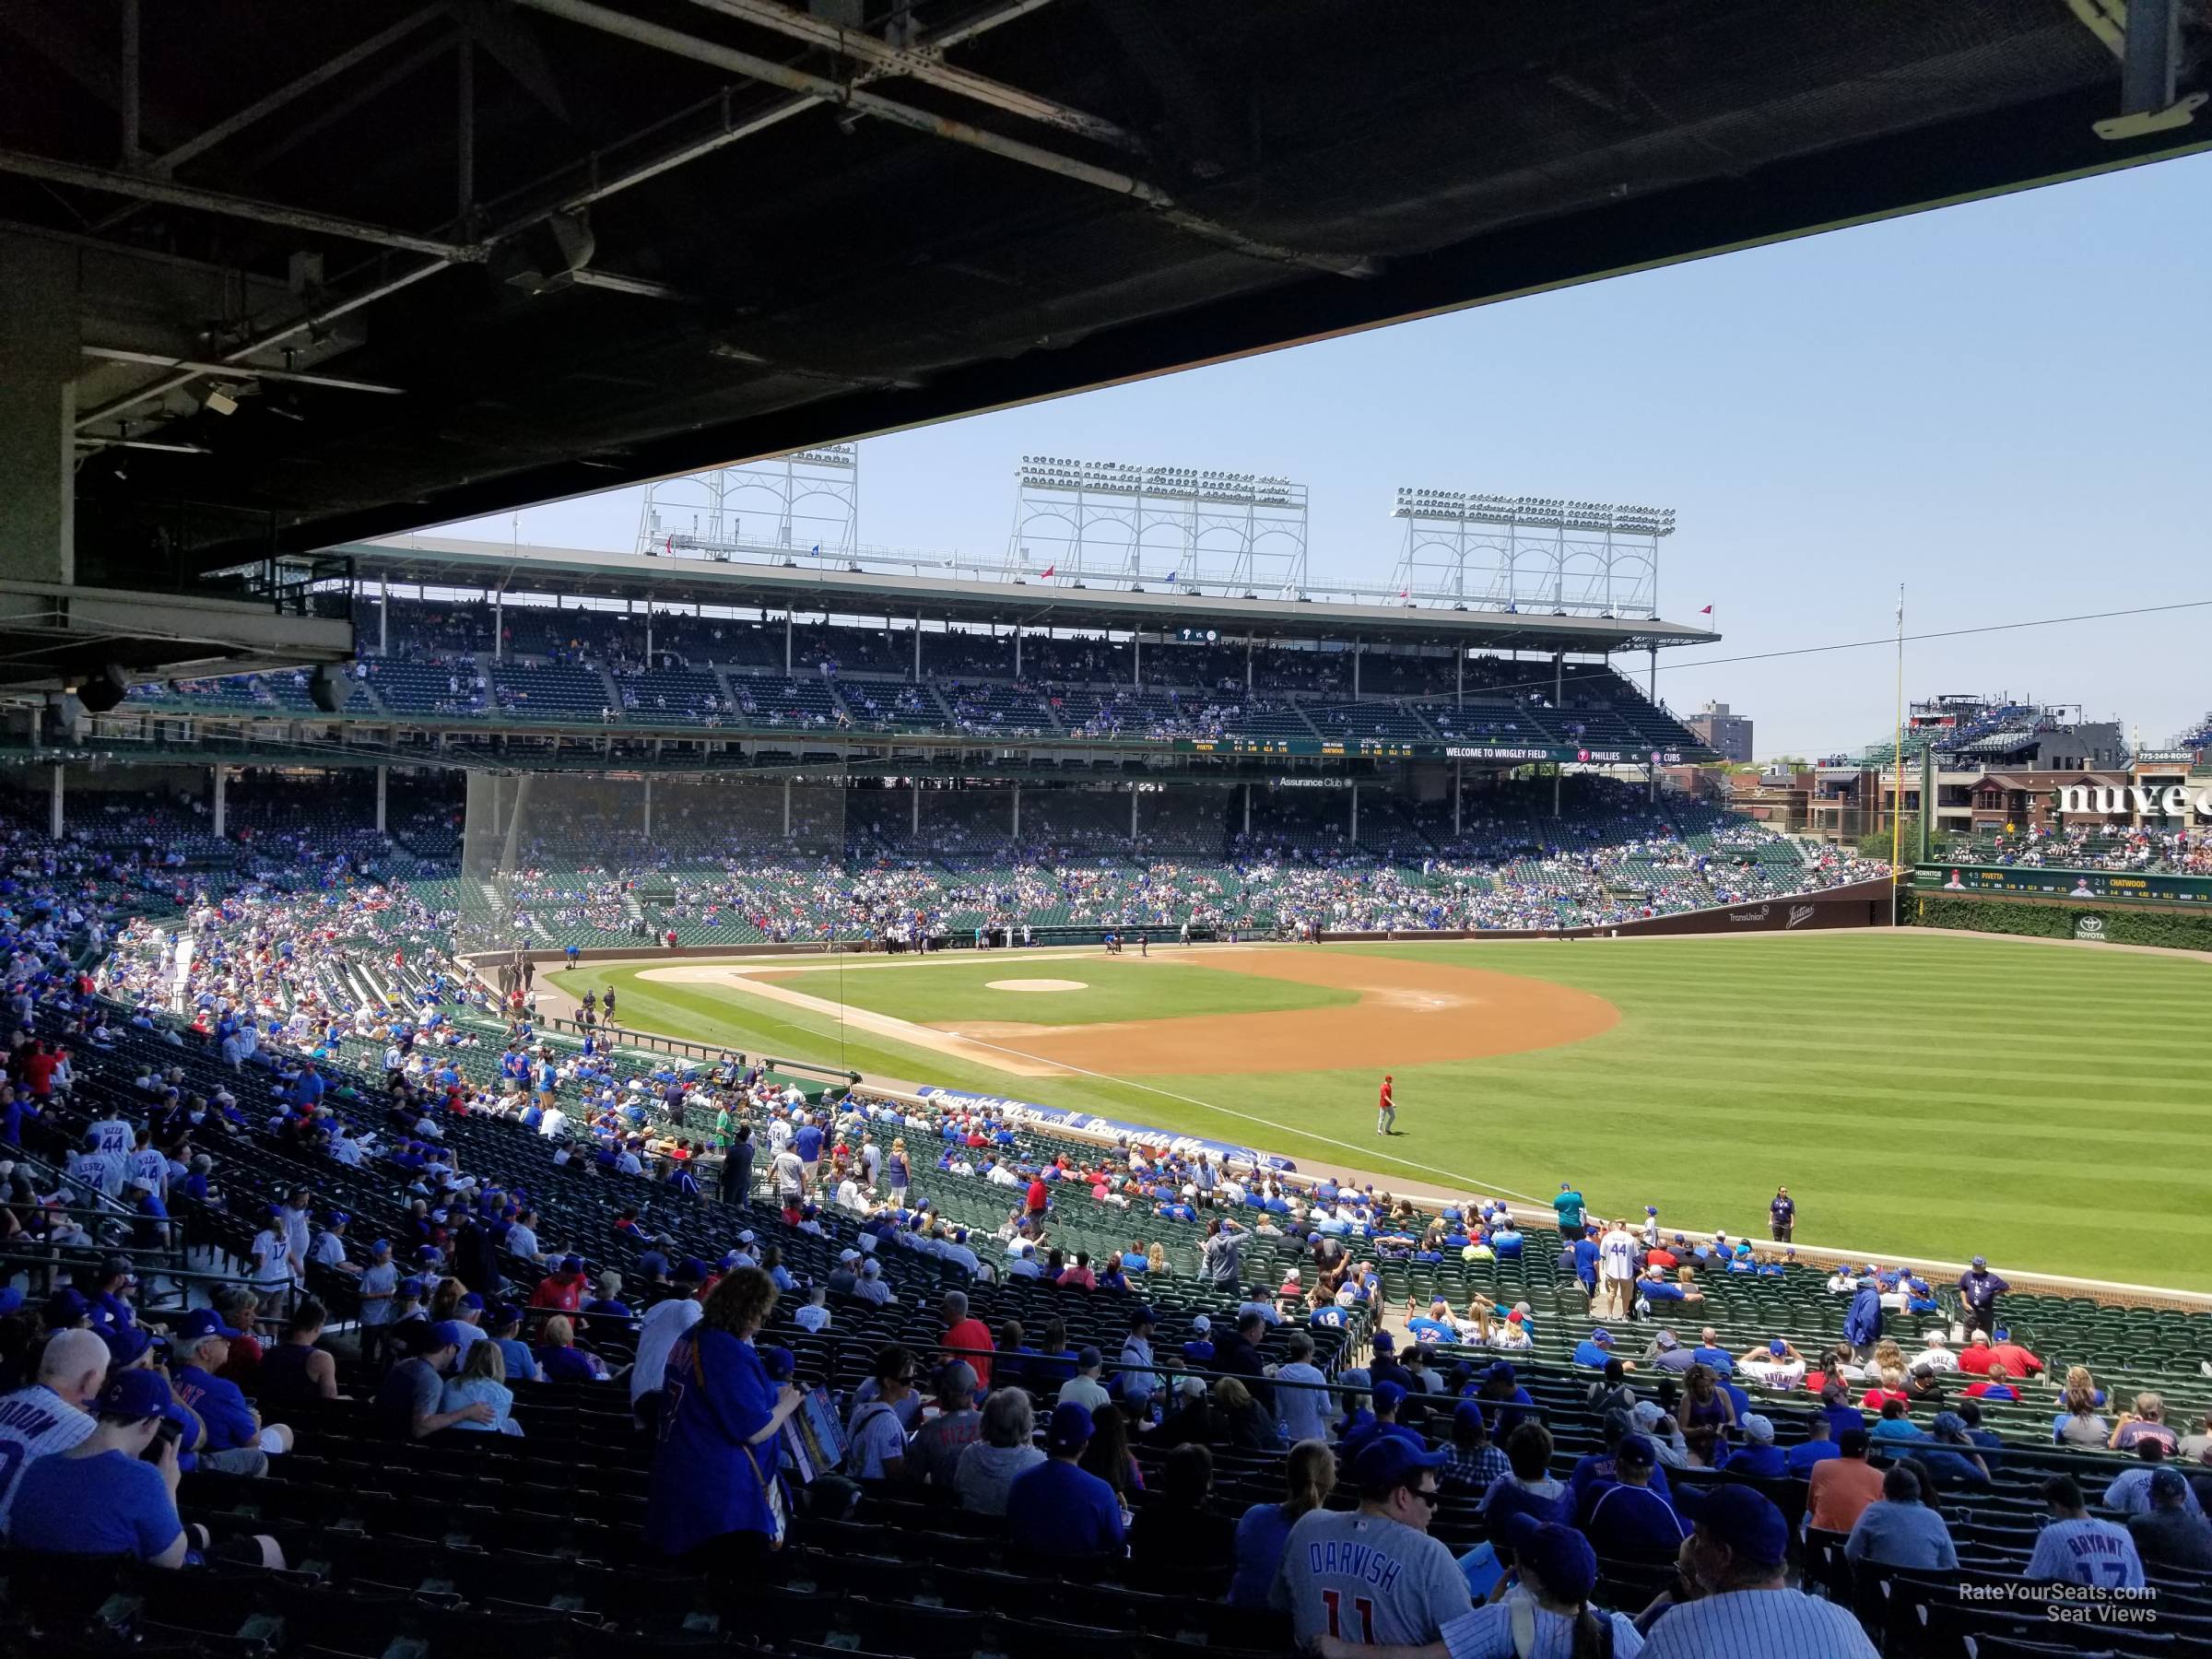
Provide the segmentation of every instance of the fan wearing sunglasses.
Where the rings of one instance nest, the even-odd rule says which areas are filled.
[[[1469,1612],[1472,1605],[1468,1585],[1448,1547],[1428,1534],[1439,1500],[1443,1454],[1392,1434],[1372,1441],[1354,1457],[1347,1474],[1359,1491],[1360,1504],[1354,1512],[1314,1511],[1300,1517],[1292,1528],[1272,1602],[1291,1613],[1297,1640],[1303,1645],[1326,1636],[1362,1645],[1424,1645],[1437,1641],[1444,1624]]]

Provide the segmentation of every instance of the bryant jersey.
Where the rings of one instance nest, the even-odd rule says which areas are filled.
[[[100,1153],[120,1158],[127,1156],[133,1148],[135,1137],[133,1128],[126,1121],[110,1118],[97,1121],[90,1125],[90,1133],[97,1137],[97,1148]]]
[[[1472,1605],[1468,1584],[1450,1549],[1438,1539],[1391,1520],[1358,1512],[1315,1511],[1299,1519],[1291,1531],[1272,1602],[1289,1610],[1300,1646],[1325,1633],[1361,1645],[1424,1645],[1435,1641],[1445,1622],[1466,1615]]]
[[[73,1449],[91,1433],[96,1424],[90,1415],[65,1403],[56,1393],[42,1385],[34,1385],[0,1398],[0,1537],[6,1535],[14,1496],[23,1469],[35,1458]]]
[[[2132,1535],[2122,1525],[2087,1518],[2053,1521],[2041,1531],[2026,1574],[2029,1579],[2109,1587],[2143,1587],[2145,1581],[2143,1567]]]
[[[1630,1279],[1635,1277],[1635,1246],[1632,1235],[1617,1230],[1606,1234],[1599,1247],[1603,1276],[1608,1278]]]

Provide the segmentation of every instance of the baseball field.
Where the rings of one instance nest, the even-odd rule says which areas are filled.
[[[551,975],[556,990],[617,987],[624,1027],[848,1067],[884,1081],[972,1088],[1286,1153],[1308,1170],[1543,1201],[1571,1178],[1602,1214],[1658,1206],[1664,1225],[1765,1235],[1765,1204],[1781,1182],[1797,1198],[1799,1242],[1954,1259],[1984,1253],[1999,1266],[2212,1289],[2212,1087],[2194,1024],[2212,984],[2212,963],[2190,957],[1888,929],[1764,937],[1205,947],[1110,958],[1096,950],[616,964]],[[1375,1089],[1384,1071],[1394,1073],[1400,1134],[1375,1134]]]

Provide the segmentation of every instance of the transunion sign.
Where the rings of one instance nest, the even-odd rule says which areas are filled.
[[[2212,787],[2193,792],[2179,784],[2161,787],[2136,784],[2127,786],[2088,785],[2064,785],[2057,790],[2057,810],[2064,815],[2111,816],[2133,811],[2138,816],[2184,817],[2194,814],[2212,818]]]

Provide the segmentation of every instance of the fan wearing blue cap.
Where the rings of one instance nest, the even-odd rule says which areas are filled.
[[[1376,1438],[1352,1460],[1347,1474],[1360,1493],[1356,1512],[1312,1511],[1293,1524],[1272,1600],[1291,1614],[1295,1638],[1302,1645],[1328,1636],[1363,1646],[1426,1644],[1439,1641],[1444,1625],[1465,1615],[1473,1606],[1467,1584],[1450,1548],[1428,1533],[1439,1500],[1444,1454],[1416,1446],[1394,1434]]]
[[[359,1273],[361,1269],[347,1260],[345,1236],[350,1218],[345,1212],[334,1210],[328,1214],[323,1228],[315,1236],[309,1251],[310,1263],[348,1273]]]
[[[175,1399],[199,1417],[206,1428],[206,1441],[199,1455],[200,1466],[220,1472],[257,1475],[266,1471],[265,1454],[288,1453],[293,1444],[290,1430],[282,1425],[265,1426],[237,1384],[217,1374],[229,1359],[230,1344],[241,1332],[225,1324],[217,1310],[206,1308],[190,1312],[171,1334]]]
[[[1603,1653],[1609,1635],[1612,1659],[1636,1659],[1644,1643],[1626,1614],[1602,1612],[1588,1606],[1597,1582],[1597,1559],[1587,1540],[1571,1528],[1517,1513],[1497,1531],[1492,1540],[1501,1558],[1511,1557],[1521,1592],[1449,1622],[1437,1643],[1388,1655],[1324,1636],[1319,1644],[1323,1659],[1504,1659],[1519,1654]]]
[[[1078,1460],[1096,1432],[1092,1411],[1081,1405],[1065,1400],[1054,1408],[1046,1430],[1046,1461],[1016,1476],[1007,1488],[1006,1513],[1010,1535],[1027,1549],[1058,1559],[1119,1557],[1125,1542],[1125,1522],[1117,1494],[1104,1480],[1078,1466]]]
[[[1877,1659],[1877,1650],[1849,1607],[1790,1589],[1783,1581],[1790,1530],[1779,1508],[1750,1486],[1725,1485],[1703,1491],[1682,1490],[1677,1506],[1694,1526],[1687,1563],[1705,1594],[1664,1612],[1648,1634],[1642,1659],[1777,1659],[1783,1655],[1821,1655],[1823,1659]]]
[[[184,1566],[189,1544],[174,1503],[179,1470],[173,1447],[157,1463],[143,1461],[171,1403],[169,1384],[158,1372],[134,1368],[113,1375],[89,1405],[92,1427],[70,1450],[32,1462],[16,1480],[9,1507],[10,1543],[20,1549],[56,1554],[130,1557],[161,1568]]]
[[[1607,1559],[1656,1564],[1673,1560],[1688,1528],[1673,1503],[1651,1484],[1658,1460],[1655,1443],[1641,1431],[1623,1434],[1613,1453],[1613,1480],[1585,1488],[1577,1523],[1598,1553]]]
[[[1615,1358],[1614,1340],[1609,1331],[1602,1326],[1593,1330],[1589,1337],[1576,1346],[1572,1355],[1572,1363],[1579,1366],[1603,1370],[1610,1359]],[[1624,1360],[1624,1369],[1632,1369],[1632,1364]]]
[[[1361,1419],[1343,1435],[1338,1450],[1339,1459],[1347,1466],[1355,1463],[1362,1452],[1381,1437],[1394,1435],[1419,1449],[1426,1450],[1426,1440],[1418,1431],[1396,1420],[1408,1394],[1404,1385],[1394,1382],[1374,1382],[1371,1389],[1371,1417],[1361,1413]]]

